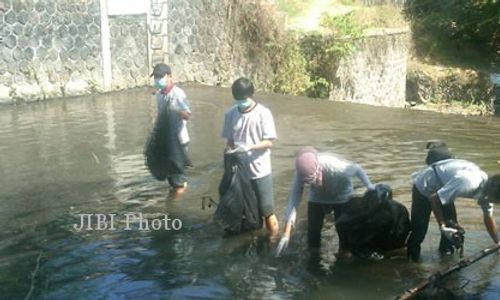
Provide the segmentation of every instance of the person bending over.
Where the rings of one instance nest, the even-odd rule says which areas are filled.
[[[312,147],[307,147],[298,152],[295,162],[295,171],[292,185],[288,200],[288,205],[285,214],[285,226],[283,234],[275,254],[279,255],[287,246],[291,236],[291,232],[294,227],[296,218],[296,213],[302,197],[304,186],[309,184],[308,217],[308,244],[310,248],[319,248],[321,243],[321,232],[325,215],[333,211],[336,220],[346,208],[354,192],[352,182],[352,177],[358,177],[367,189],[374,189],[374,186],[361,166],[353,162],[339,158],[333,154],[319,153]],[[346,238],[342,233],[337,230],[339,238],[339,250],[338,257],[341,259],[349,259],[352,255]]]
[[[409,259],[416,261],[420,260],[421,246],[427,232],[431,210],[434,214],[442,235],[449,240],[453,242],[453,236],[458,230],[448,225],[444,212],[447,206],[454,202],[458,197],[476,199],[483,212],[483,220],[486,230],[495,243],[498,244],[497,228],[493,215],[493,203],[500,202],[500,174],[495,175],[488,179],[488,175],[475,164],[469,161],[460,159],[446,159],[435,162],[411,175],[414,183],[412,193],[412,230],[407,243],[407,254]]]

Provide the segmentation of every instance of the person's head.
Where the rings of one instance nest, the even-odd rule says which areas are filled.
[[[254,85],[248,78],[242,77],[233,82],[232,87],[232,93],[235,100],[245,100],[248,98],[252,97],[254,93]]]
[[[253,96],[255,90],[252,82],[246,78],[242,77],[233,82],[232,87],[232,91],[233,97],[237,103],[239,108],[243,110],[249,107],[251,104],[250,98]]]
[[[154,66],[153,72],[151,75],[154,79],[155,87],[161,89],[163,89],[167,87],[171,80],[171,77],[172,73],[171,69],[169,65],[162,63],[160,63]]]
[[[448,148],[447,144],[445,142],[438,140],[430,140],[432,141],[428,141],[426,145],[426,149],[428,149],[426,160],[426,164],[429,165],[435,163],[435,162],[447,159],[454,158],[453,154],[452,153]]]
[[[483,192],[489,203],[500,203],[500,174],[496,174],[488,178],[487,182],[485,184]]]
[[[296,171],[298,176],[302,183],[316,185],[321,185],[322,177],[322,172],[321,167],[319,163],[318,156],[318,152],[314,148],[310,147],[305,147],[299,151],[296,157],[295,164]]]

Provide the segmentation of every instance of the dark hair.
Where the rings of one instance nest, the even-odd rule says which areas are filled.
[[[438,147],[447,147],[447,146],[446,142],[440,141],[442,140],[431,140],[427,141],[426,148],[426,149],[430,149]]]
[[[249,79],[242,77],[238,79],[232,84],[232,93],[234,98],[238,100],[243,99],[250,97],[254,94],[254,85]]]
[[[491,176],[487,181],[484,187],[484,194],[488,197],[490,202],[496,202],[496,203],[500,202],[500,174],[496,174],[496,175]]]
[[[451,152],[448,148],[447,144],[445,142],[438,140],[429,140],[426,145],[426,149],[428,149],[426,160],[426,164],[429,165],[435,163],[435,162],[447,159],[454,158],[453,154]]]

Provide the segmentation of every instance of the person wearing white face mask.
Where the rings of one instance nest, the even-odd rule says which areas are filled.
[[[279,230],[277,217],[274,213],[274,204],[272,183],[271,154],[271,148],[274,141],[277,137],[275,126],[272,114],[270,110],[261,104],[253,100],[254,88],[253,84],[248,78],[239,78],[232,84],[232,93],[235,100],[236,104],[226,111],[224,121],[222,136],[227,140],[226,151],[247,152],[250,159],[250,164],[252,188],[254,190],[258,203],[260,213],[264,218],[265,224],[272,240],[277,238]]]
[[[191,112],[185,92],[173,83],[171,67],[161,62],[155,66],[151,76],[154,77],[154,84],[157,89],[156,97],[158,112],[168,109],[168,118],[169,126],[172,130],[171,138],[174,144],[180,144],[180,151],[182,155],[175,155],[175,157],[171,158],[173,171],[167,178],[170,185],[175,196],[179,196],[184,193],[187,186],[187,178],[184,173],[184,167],[192,165],[187,155],[188,147],[190,139],[187,128],[187,120],[191,117]],[[173,152],[178,154],[178,150]]]

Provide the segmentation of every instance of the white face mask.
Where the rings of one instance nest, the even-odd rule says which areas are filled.
[[[245,98],[247,99],[235,99],[235,100],[237,103],[238,107],[240,110],[244,110],[248,108],[251,104],[250,98]]]
[[[158,78],[160,79],[155,79],[155,87],[161,89],[163,89],[168,86],[167,85],[168,83],[166,78]]]

